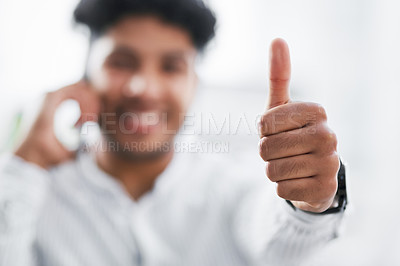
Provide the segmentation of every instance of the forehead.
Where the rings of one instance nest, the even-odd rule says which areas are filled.
[[[171,53],[183,53],[189,55],[196,55],[196,49],[190,37],[189,33],[177,26],[170,24],[164,22],[155,16],[147,15],[143,15],[141,16],[129,16],[121,20],[113,26],[106,32],[104,37],[112,40],[114,48],[119,47],[124,47],[124,49],[130,49],[136,53],[154,55],[159,55]]]

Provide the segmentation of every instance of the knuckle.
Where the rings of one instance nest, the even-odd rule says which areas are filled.
[[[315,105],[316,112],[319,119],[325,121],[327,120],[327,114],[325,108],[321,105],[317,103]]]
[[[278,83],[281,83],[285,84],[291,80],[287,78],[271,77],[270,76],[270,81]]]
[[[267,135],[270,130],[270,115],[268,113],[264,113],[259,119],[258,126],[260,135]]]
[[[277,184],[276,191],[277,195],[282,198],[284,199],[288,199],[290,194],[288,190],[288,188],[285,184],[285,182],[280,182]]]
[[[327,170],[323,176],[322,175],[320,179],[320,188],[319,190],[323,192],[323,197],[324,195],[326,199],[328,199],[336,194],[338,184],[337,179],[337,172],[339,168],[339,160],[337,155],[329,157],[329,160],[325,166]]]
[[[338,143],[336,135],[331,131],[327,134],[326,139],[327,151],[330,152],[335,152],[337,148],[337,143]]]
[[[263,114],[259,119],[257,125],[260,137],[261,136],[265,133],[265,118]]]
[[[315,140],[317,141],[318,145],[324,144],[327,138],[327,134],[326,129],[324,125],[317,127],[317,133],[315,135]]]
[[[324,191],[326,191],[326,194],[327,198],[330,198],[336,194],[338,183],[337,185],[337,180],[336,176],[333,176],[329,178],[324,185]]]
[[[332,196],[336,194],[338,186],[338,183],[336,177],[333,177],[331,181],[328,188],[330,191],[330,193]]]
[[[328,120],[327,119],[327,114],[325,109],[321,104],[317,103],[310,102],[305,106],[307,107],[306,109],[312,116],[317,118],[317,120],[324,121]]]
[[[259,153],[261,157],[264,161],[267,161],[269,157],[268,141],[268,137],[264,137],[260,139],[259,144]]]
[[[336,177],[338,171],[340,167],[340,161],[339,157],[335,151],[329,158],[329,165],[331,166],[330,168],[333,173],[334,176]]]
[[[336,134],[331,130],[324,124],[319,128],[317,136],[318,142],[323,147],[329,151],[333,151],[336,150],[337,144],[338,142]]]
[[[319,132],[319,140],[320,140],[322,144],[326,144],[331,141],[330,137],[331,138],[329,130],[327,129],[325,125],[323,126],[322,126]]]
[[[272,162],[267,162],[266,167],[266,174],[269,179],[274,182],[277,180],[276,163]]]
[[[265,114],[261,115],[259,122],[259,125],[262,125],[266,124],[268,119],[267,118],[267,114],[263,113]]]
[[[329,140],[331,145],[334,150],[338,149],[337,148],[338,142],[337,135],[332,131],[330,131],[329,136]]]
[[[339,169],[340,163],[339,158],[336,152],[326,156],[321,157],[318,162],[321,167],[320,166],[320,171],[319,171],[322,176],[327,176],[325,177],[329,178],[333,176],[336,178],[337,173]]]
[[[277,183],[276,191],[278,196],[284,199],[290,199],[288,200],[294,199],[298,199],[299,197],[297,189],[293,186],[291,186],[290,181],[282,181]]]

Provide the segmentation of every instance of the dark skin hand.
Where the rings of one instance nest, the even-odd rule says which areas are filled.
[[[306,211],[317,212],[323,212],[331,206],[337,190],[337,180],[336,176],[339,168],[339,158],[337,152],[337,138],[327,124],[327,116],[323,107],[318,104],[306,102],[292,102],[289,95],[289,84],[291,72],[291,66],[288,45],[281,39],[276,39],[271,43],[270,60],[270,90],[267,110],[262,116],[259,124],[260,138],[260,155],[266,163],[266,173],[268,178],[277,184],[277,194],[282,198],[290,201],[298,208]]]
[[[100,107],[98,96],[88,83],[84,81],[79,82],[56,91],[47,93],[38,116],[31,128],[28,135],[14,153],[26,161],[36,164],[45,170],[53,166],[74,158],[75,152],[69,151],[58,141],[54,133],[54,115],[57,108],[63,101],[70,99],[76,100],[80,105],[82,115],[77,124],[83,124],[87,118],[95,118],[97,115],[91,116],[86,114],[98,114]]]

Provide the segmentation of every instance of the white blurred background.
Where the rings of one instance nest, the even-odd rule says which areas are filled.
[[[235,119],[245,116],[251,121],[264,110],[268,89],[268,47],[272,39],[279,37],[286,39],[290,46],[292,58],[292,99],[317,102],[326,107],[330,125],[337,134],[339,141],[339,152],[348,166],[348,175],[350,206],[342,236],[314,258],[310,265],[400,265],[400,229],[400,210],[399,205],[400,175],[398,171],[400,140],[400,86],[398,82],[400,75],[400,2],[385,0],[309,0],[297,1],[245,0],[209,0],[219,19],[217,37],[210,46],[205,58],[199,63],[199,71],[202,83],[194,110],[205,110],[223,118],[228,113]],[[77,1],[65,0],[0,0],[0,152],[9,149],[10,136],[16,114],[27,106],[35,105],[41,94],[79,80],[82,75],[87,48],[85,34],[73,29],[71,16]],[[239,131],[236,136],[221,136],[234,142],[231,152],[247,157],[245,167],[264,171],[257,153],[257,135]]]

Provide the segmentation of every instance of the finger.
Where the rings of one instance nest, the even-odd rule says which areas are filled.
[[[259,130],[260,136],[267,136],[308,126],[316,125],[319,121],[326,121],[327,117],[324,108],[319,105],[314,103],[293,102],[287,104],[276,107],[268,111],[261,116],[259,124]]]
[[[310,177],[317,175],[321,166],[320,167],[319,161],[320,163],[319,157],[312,154],[305,154],[301,155],[291,157],[273,160],[268,161],[266,165],[266,173],[268,178],[273,182],[278,182],[280,181],[294,179]]]
[[[259,150],[261,158],[265,161],[275,160],[277,159],[295,156],[303,154],[312,153],[317,147],[317,141],[312,134],[307,134],[307,128],[302,128],[291,131],[273,135],[261,138],[259,144]]]
[[[80,120],[82,124],[89,121],[96,122],[98,121],[100,110],[100,98],[98,94],[91,86],[89,86],[82,88],[80,92],[80,96],[78,100],[80,103],[81,115]]]
[[[61,102],[70,99],[76,100],[79,104],[81,112],[81,115],[79,119],[74,126],[79,126],[86,122],[90,121],[94,121],[94,122],[98,120],[98,115],[100,111],[100,99],[96,91],[92,88],[88,82],[84,81],[81,81],[75,84],[64,88],[60,90],[60,96]]]
[[[52,165],[56,165],[65,161],[75,159],[76,157],[76,151],[68,150],[60,141],[57,137],[56,137],[54,141],[51,142],[52,147],[50,148],[52,156],[49,159],[49,163]]]
[[[87,121],[97,121],[99,110],[100,112],[100,102],[99,97],[94,89],[90,85],[90,84],[84,81],[80,81],[80,82],[67,86],[58,90],[47,93],[41,112],[41,117],[46,120],[50,126],[53,122],[53,117],[55,113],[57,108],[65,101],[71,99],[77,101],[79,105],[81,111],[81,115],[79,119],[76,123],[76,126],[80,125]]]
[[[268,109],[284,104],[288,103],[290,99],[289,92],[289,85],[291,73],[291,67],[289,49],[287,43],[282,39],[275,39],[272,43],[270,49],[270,85],[269,94]]]
[[[337,187],[337,182],[335,178],[327,180],[321,180],[318,176],[310,178],[301,178],[297,179],[285,180],[277,182],[277,192],[278,196],[284,199],[292,201],[317,202],[323,202],[329,200],[335,194]]]

